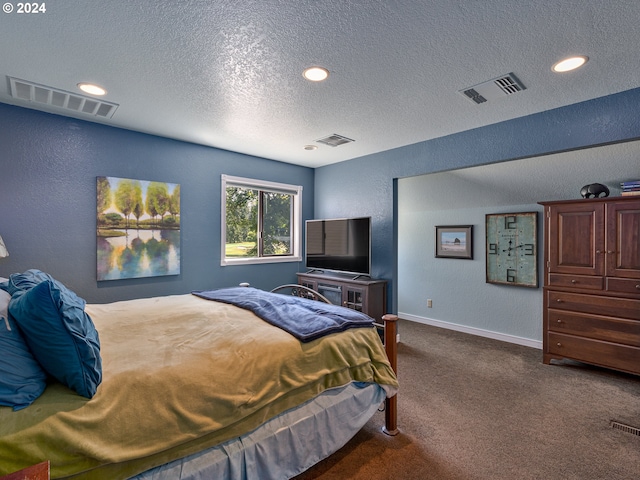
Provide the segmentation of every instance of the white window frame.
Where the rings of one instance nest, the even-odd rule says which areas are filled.
[[[226,175],[222,174],[221,180],[221,266],[274,263],[299,262],[303,259],[301,255],[302,247],[302,186],[267,181]],[[292,223],[291,228],[293,229],[292,240],[292,254],[260,257],[240,258],[226,258],[226,190],[227,186],[235,186],[261,190],[266,190],[288,194],[293,196],[293,206]]]

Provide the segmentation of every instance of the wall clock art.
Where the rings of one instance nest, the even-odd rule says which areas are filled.
[[[538,287],[537,236],[537,212],[526,212],[522,213],[486,214],[486,282],[490,283],[531,287]]]

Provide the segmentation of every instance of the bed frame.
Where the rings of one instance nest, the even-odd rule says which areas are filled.
[[[397,376],[397,326],[398,316],[393,314],[387,314],[382,317],[383,323],[374,322],[375,326],[384,330],[383,341],[387,356],[393,370]],[[272,293],[281,293],[288,290],[293,295],[330,304],[332,303],[324,296],[318,292],[308,287],[297,284],[284,284],[271,290]],[[382,428],[383,433],[392,436],[398,435],[399,431],[397,427],[397,394],[392,397],[385,400],[385,424]],[[247,283],[241,283],[240,286],[247,287],[251,285]]]
[[[397,375],[397,324],[398,316],[391,314],[387,314],[382,317],[382,323],[374,322],[375,326],[383,329],[384,333],[383,338],[384,347],[390,364],[393,370]],[[48,479],[50,468],[49,462],[42,463],[0,478],[0,480],[8,479],[6,480]],[[387,435],[396,436],[399,432],[397,425],[397,394],[390,398],[385,398],[385,423],[382,428],[382,432]],[[290,289],[292,295],[303,297],[330,304],[331,302],[319,293],[307,287],[299,285],[288,284],[278,287],[271,291],[281,293],[286,289]],[[241,286],[249,286],[249,284],[241,284]]]

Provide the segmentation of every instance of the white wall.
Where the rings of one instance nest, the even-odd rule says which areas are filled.
[[[542,303],[541,288],[517,287],[485,283],[485,214],[492,213],[542,211],[540,205],[517,205],[509,207],[488,207],[435,211],[399,211],[399,233],[398,262],[399,266],[398,289],[399,314],[401,318],[413,320],[532,346],[538,347],[542,338]],[[473,225],[473,260],[435,258],[435,225]],[[400,190],[403,203],[413,195],[412,188],[420,188],[418,181],[409,186],[403,184]],[[427,308],[427,299],[432,299],[432,308]],[[539,224],[543,217],[539,214]]]
[[[398,179],[398,314],[403,318],[540,348],[542,343],[543,225],[542,208],[537,201],[580,198],[579,189],[587,183],[604,183],[610,188],[612,197],[620,194],[619,182],[640,178],[640,141],[464,169]],[[539,211],[538,230],[539,288],[487,284],[485,276],[485,215],[491,213],[524,212]],[[435,258],[435,225],[473,225],[473,260]],[[427,308],[427,299],[432,299],[433,307]]]

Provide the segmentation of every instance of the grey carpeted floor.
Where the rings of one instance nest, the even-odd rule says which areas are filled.
[[[542,365],[540,350],[401,320],[398,368],[401,387],[398,399],[398,423],[401,433],[393,438],[379,432],[384,420],[384,413],[377,413],[369,422],[345,447],[300,476],[295,480],[324,479],[374,479],[495,480],[501,479],[580,480],[625,480],[640,479],[640,436],[610,427],[612,420],[640,428],[640,377],[572,362],[555,365]]]

